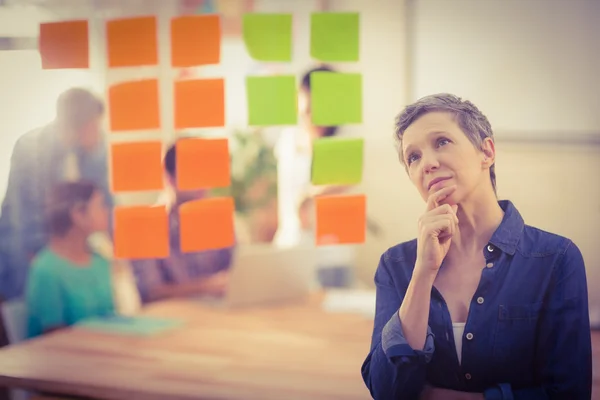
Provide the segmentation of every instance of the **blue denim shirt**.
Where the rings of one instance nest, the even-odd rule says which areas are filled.
[[[47,237],[44,222],[45,199],[51,187],[62,180],[64,161],[69,150],[62,142],[53,124],[24,134],[16,143],[12,152],[8,184],[0,215],[0,295],[6,298],[20,297],[23,292],[31,257],[46,245]],[[92,181],[105,193],[108,206],[113,207],[108,185],[108,166],[106,146],[102,144],[93,152],[76,151],[81,178]]]
[[[362,376],[374,399],[417,399],[425,384],[458,391],[484,393],[485,399],[549,399],[582,400],[591,398],[592,372],[591,343],[586,276],[583,258],[577,246],[568,239],[526,225],[513,204],[502,200],[500,204],[505,213],[502,222],[483,251],[486,261],[477,290],[471,302],[463,336],[455,340],[462,340],[462,363],[457,358],[451,319],[447,306],[438,289],[432,288],[428,333],[424,349],[412,349],[404,338],[398,312],[411,277],[416,259],[417,240],[392,247],[382,256],[375,275],[377,293],[375,322],[370,351],[362,367]]]

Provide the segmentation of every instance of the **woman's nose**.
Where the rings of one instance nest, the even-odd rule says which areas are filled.
[[[422,167],[424,172],[428,174],[438,169],[439,167],[439,162],[435,154],[428,153],[424,153],[422,156]]]

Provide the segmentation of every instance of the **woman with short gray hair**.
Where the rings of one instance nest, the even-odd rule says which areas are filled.
[[[491,124],[475,105],[449,93],[426,97],[406,107],[397,118],[395,134],[400,158],[411,180],[426,203],[425,211],[419,218],[417,239],[394,246],[383,253],[375,275],[377,295],[376,313],[371,348],[362,368],[363,378],[374,399],[590,399],[592,378],[591,344],[585,266],[580,250],[571,240],[527,225],[513,204],[506,200],[498,201],[496,193],[495,159],[496,153]]]

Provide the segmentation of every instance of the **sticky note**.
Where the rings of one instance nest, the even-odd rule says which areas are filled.
[[[359,13],[312,13],[311,18],[310,47],[310,53],[312,57],[320,61],[333,62],[355,62],[359,60]]]
[[[71,21],[51,23],[44,23],[40,24],[39,37],[39,50],[41,58],[42,69],[60,69],[81,68],[85,69],[89,68],[89,29],[87,20],[79,20],[77,21]]]
[[[115,257],[119,259],[144,259],[165,258],[169,256],[169,226],[167,210],[165,206],[119,206],[114,209],[114,249]]]
[[[219,15],[187,15],[174,18],[171,21],[171,63],[173,67],[189,67],[202,65],[217,64],[220,62],[221,45],[221,24]]]
[[[119,67],[148,66],[157,65],[158,61],[157,28],[157,20],[155,16],[131,18],[108,21],[106,25],[108,60],[108,66],[112,68]]]
[[[229,186],[231,182],[230,173],[230,159],[227,139],[220,139],[186,138],[184,139],[179,139],[176,144],[176,170],[177,186],[179,190],[194,190],[208,188],[225,187]]]
[[[96,317],[83,320],[75,325],[89,330],[112,334],[132,336],[154,336],[183,326],[183,321],[175,319],[158,318],[143,316],[131,316],[116,315],[104,317]]]
[[[316,140],[313,145],[312,176],[312,183],[316,185],[350,185],[360,183],[362,179],[363,165],[363,150],[364,140],[361,138],[345,138],[329,137]]]
[[[292,57],[292,14],[270,14],[246,13],[243,17],[243,33],[245,45],[250,56],[254,59],[260,61],[291,61]]]
[[[356,244],[365,242],[366,230],[366,197],[363,195],[350,195],[346,196],[324,196],[315,198],[316,218],[316,244],[321,245],[344,244]]]
[[[230,247],[234,244],[235,239],[234,232],[234,200],[230,197],[225,197],[221,198],[212,198],[192,201],[184,203],[179,207],[180,221],[180,244],[182,252],[195,252],[225,248]]]
[[[260,77],[248,77],[246,82],[249,125],[257,126],[274,125],[295,125],[297,121],[297,102],[296,81],[295,76],[262,76]]]
[[[311,110],[313,123],[318,126],[333,126],[345,124],[354,124],[362,122],[362,78],[361,74],[351,73],[338,73],[323,71],[311,73]]]
[[[175,129],[214,127],[222,127],[225,123],[225,104],[224,79],[201,79],[199,80],[183,80],[175,82],[174,87],[174,111]]]
[[[114,85],[109,88],[108,93],[110,127],[112,131],[151,130],[160,129],[159,91],[158,86],[158,81],[155,79],[150,79],[131,82],[127,82]]]
[[[111,144],[111,179],[113,192],[142,191],[163,190],[162,145],[162,141],[149,141],[147,142],[138,142],[116,143]]]

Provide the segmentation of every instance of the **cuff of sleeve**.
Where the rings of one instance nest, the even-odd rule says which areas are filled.
[[[382,347],[387,357],[391,360],[396,361],[398,360],[402,363],[408,363],[417,359],[426,363],[430,361],[434,352],[434,336],[429,326],[427,330],[427,336],[423,350],[416,350],[412,349],[406,340],[403,332],[401,322],[397,311],[382,329]]]
[[[485,400],[515,400],[512,394],[511,385],[507,383],[503,383],[490,388],[489,388],[484,391],[484,396]]]

